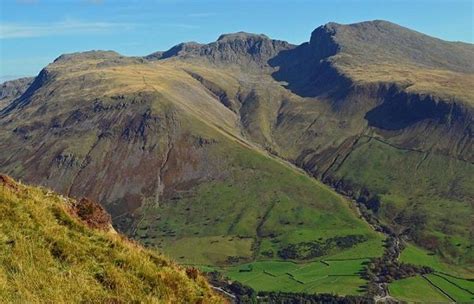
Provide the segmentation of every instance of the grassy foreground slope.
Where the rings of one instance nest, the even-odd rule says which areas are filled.
[[[153,303],[220,303],[224,301],[213,293],[205,279],[197,272],[183,269],[157,253],[147,250],[116,233],[111,229],[92,229],[72,213],[75,202],[41,188],[28,187],[14,182],[6,176],[0,175],[0,274],[0,302],[37,303],[66,303],[91,302],[98,303],[128,303],[132,302]]]

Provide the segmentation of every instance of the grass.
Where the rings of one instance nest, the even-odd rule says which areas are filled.
[[[441,273],[436,273],[437,276],[445,278],[446,280],[451,282],[453,284],[458,286],[462,289],[468,290],[469,292],[474,293],[474,281],[471,277],[471,279],[465,279],[454,277],[453,276]]]
[[[390,294],[396,298],[403,301],[414,302],[439,302],[446,303],[451,302],[451,300],[434,287],[425,279],[419,276],[417,276],[396,281],[390,284],[389,287]]]
[[[375,193],[380,194],[382,203],[378,214],[383,221],[395,227],[413,226],[410,217],[417,215],[423,219],[415,235],[421,244],[429,246],[428,242],[432,240],[431,246],[437,249],[436,254],[442,253],[449,263],[464,266],[472,265],[471,243],[469,239],[470,230],[466,223],[470,222],[472,195],[474,189],[471,181],[474,168],[472,164],[440,155],[432,154],[428,155],[417,151],[398,149],[386,143],[375,139],[365,138],[354,150],[335,174],[338,177],[357,185],[370,185],[369,189]]]
[[[447,273],[452,275],[467,278],[473,278],[473,274],[472,270],[464,268],[459,265],[458,266],[446,263],[438,256],[412,244],[408,244],[402,252],[400,256],[400,261],[416,265],[428,266],[434,269],[435,271]]]
[[[378,256],[382,254],[382,244],[383,236],[373,231],[357,214],[348,201],[313,179],[264,155],[245,147],[233,145],[232,149],[225,149],[225,142],[221,142],[212,152],[215,159],[220,158],[224,153],[229,164],[225,179],[207,182],[198,185],[177,200],[142,209],[143,219],[138,227],[136,237],[150,245],[159,247],[172,256],[186,263],[222,265],[230,258],[240,263],[247,262],[255,257],[262,259],[277,259],[278,250],[289,244],[310,241],[323,241],[331,237],[358,234],[366,236],[367,241],[348,249],[328,252],[338,258]],[[194,252],[191,257],[187,252]],[[268,256],[270,250],[272,255]]]
[[[457,302],[470,302],[474,300],[474,279],[470,270],[463,267],[445,263],[439,256],[430,253],[425,250],[413,245],[408,245],[402,252],[400,258],[402,262],[418,265],[428,266],[434,269],[434,273],[427,275],[425,281],[427,280],[448,295]],[[403,300],[403,292],[400,297],[400,287],[405,283],[400,283],[397,281],[390,285],[391,290],[392,292],[392,285],[395,287],[393,295]],[[415,284],[411,283],[405,288],[414,288]],[[437,298],[426,298],[433,301]]]
[[[324,262],[318,261],[300,264],[291,262],[277,261],[260,261],[242,265],[222,269],[223,272],[233,279],[250,286],[258,291],[282,291],[295,292],[318,293],[332,293],[342,295],[351,295],[362,294],[366,282],[358,276],[363,267],[363,264],[368,260],[347,260],[345,261],[334,261]]]
[[[213,237],[186,237],[164,243],[162,246],[163,252],[170,256],[173,256],[178,262],[188,264],[225,264],[228,256],[239,256],[247,259],[251,259],[251,246],[254,239],[248,238],[243,238],[243,239],[221,236],[215,236]],[[196,250],[190,251],[190,248],[196,248]]]
[[[461,285],[468,285],[466,282],[473,283],[466,280],[464,280],[466,283],[456,286],[458,284],[452,282],[448,277],[442,276],[435,274],[427,275],[427,279],[439,288],[443,290],[447,294],[457,302],[463,303],[470,302],[474,301],[474,289],[463,289]]]
[[[187,264],[206,265],[206,269],[232,269],[252,262],[261,265],[288,265],[292,270],[307,265],[313,267],[322,263],[299,259],[298,264],[279,261],[278,251],[288,245],[303,242],[322,242],[331,238],[352,235],[363,235],[367,240],[345,250],[334,248],[319,258],[336,259],[358,258],[363,259],[382,255],[384,236],[375,232],[360,218],[351,203],[314,179],[251,148],[236,144],[227,138],[218,137],[219,145],[210,146],[211,159],[221,159],[225,155],[226,170],[223,178],[198,184],[175,199],[163,202],[158,206],[147,205],[140,210],[141,219],[135,237],[150,246],[154,246],[180,262]],[[230,276],[259,290],[276,290],[318,292],[336,292],[340,294],[360,294],[360,287],[366,282],[350,271],[352,276],[335,278],[328,273],[322,274],[317,281],[302,285],[287,275],[281,275],[269,281],[266,272],[241,272],[229,270]],[[217,136],[202,126],[195,131],[210,137]],[[361,260],[357,260],[356,265],[361,266]]]
[[[113,232],[94,230],[88,227],[77,218],[71,216],[68,211],[70,201],[45,189],[29,187],[13,183],[13,187],[0,184],[0,282],[0,302],[37,303],[51,302],[55,303],[102,302],[136,302],[159,303],[179,302],[200,303],[217,303],[222,300],[214,295],[204,278],[198,274],[192,277],[187,275],[185,270],[154,251],[147,250],[136,244]]]

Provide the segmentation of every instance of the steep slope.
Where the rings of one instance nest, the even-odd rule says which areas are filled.
[[[367,202],[372,196],[377,203],[370,207],[393,227],[425,247],[435,251],[447,258],[473,263],[468,253],[472,244],[472,230],[466,224],[473,209],[474,189],[472,185],[474,152],[472,132],[474,69],[474,47],[468,44],[444,42],[387,22],[377,21],[351,25],[329,24],[314,30],[310,42],[284,55],[278,64],[280,68],[274,75],[276,79],[288,81],[288,89],[307,98],[307,103],[287,104],[280,110],[274,138],[281,139],[278,144],[281,154],[335,187],[362,202]],[[313,66],[296,78],[293,73],[304,70],[297,67],[314,61]],[[320,111],[310,100],[320,100],[331,108]]]
[[[1,84],[0,85],[0,110],[5,107],[13,100],[18,97],[22,95],[33,81],[35,77],[26,77],[18,79],[15,80],[7,81]]]
[[[34,188],[17,183],[5,175],[0,175],[0,213],[2,220],[0,226],[0,300],[5,303],[36,303],[43,302],[66,303],[94,302],[107,303],[137,302],[158,303],[221,303],[225,300],[214,294],[205,279],[195,270],[186,270],[172,263],[168,259],[133,242],[117,234],[110,225],[110,218],[99,205],[84,199],[77,201],[61,196],[43,188]]]
[[[385,21],[375,21],[348,25],[330,23],[318,28],[312,33],[310,41],[299,46],[287,45],[258,69],[253,65],[240,65],[224,56],[218,61],[201,50],[213,47],[215,43],[196,46],[192,52],[179,52],[165,57],[179,65],[187,64],[188,71],[239,116],[246,137],[260,144],[268,151],[292,162],[329,184],[363,203],[372,202],[366,205],[397,231],[421,245],[459,263],[473,263],[468,253],[472,242],[472,231],[466,224],[473,209],[474,146],[472,137],[474,69],[474,47],[470,44],[442,41]],[[230,45],[244,45],[246,34],[228,35],[238,40]]]

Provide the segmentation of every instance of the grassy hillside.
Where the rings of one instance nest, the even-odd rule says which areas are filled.
[[[472,254],[472,228],[465,224],[471,220],[474,188],[472,182],[474,167],[471,163],[446,157],[446,156],[396,148],[384,142],[374,139],[368,138],[360,141],[350,154],[334,173],[336,177],[350,183],[358,185],[368,185],[371,190],[380,195],[381,204],[379,209],[376,213],[386,222],[408,235],[420,244],[436,253],[442,253],[445,259],[459,265],[470,265],[474,262]],[[417,179],[415,184],[412,179]]]
[[[351,263],[360,268],[364,259],[381,256],[383,235],[375,232],[358,216],[352,204],[325,186],[296,169],[247,146],[237,145],[230,140],[214,134],[220,145],[214,145],[209,152],[211,158],[219,162],[224,161],[229,164],[222,179],[200,184],[189,190],[178,192],[158,205],[149,204],[142,207],[137,213],[139,220],[132,236],[150,246],[156,246],[182,263],[211,267],[227,274],[233,279],[246,282],[257,290],[269,290],[265,286],[251,280],[262,272],[256,270],[252,272],[239,272],[239,265],[245,263],[257,269],[262,265],[282,263],[310,269],[319,264],[316,260],[333,258],[342,260],[359,259]],[[330,280],[320,286],[307,285],[307,292],[324,292],[342,294],[360,294],[366,282],[360,275],[349,271],[347,277],[338,279],[341,285],[331,285]],[[284,282],[294,282],[286,286],[282,283],[274,285],[272,290],[303,291],[303,287],[283,275],[280,279]],[[264,276],[259,279],[271,285],[274,280]],[[207,130],[206,136],[211,136],[213,130]],[[322,272],[321,278],[328,276]]]
[[[77,303],[81,302],[108,303],[128,303],[132,302],[153,303],[220,303],[224,300],[213,293],[206,281],[199,273],[185,270],[156,252],[144,248],[105,227],[101,230],[91,228],[71,211],[75,202],[45,189],[26,186],[17,183],[2,174],[0,180],[0,290],[0,301],[4,303]]]

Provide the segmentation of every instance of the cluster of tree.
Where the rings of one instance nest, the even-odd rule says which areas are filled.
[[[338,248],[343,249],[350,248],[359,243],[365,242],[367,239],[367,237],[363,235],[349,235],[345,236],[339,236],[327,239],[323,242],[316,241],[306,242],[302,242],[294,244],[290,244],[283,248],[278,251],[279,256],[284,259],[305,260],[325,255],[333,248]]]
[[[389,237],[385,245],[386,249],[382,257],[371,259],[367,265],[363,273],[363,277],[369,281],[367,288],[367,295],[376,295],[380,293],[380,288],[379,283],[389,283],[395,280],[399,280],[405,278],[423,274],[428,274],[433,272],[432,268],[425,266],[419,266],[401,262],[396,259],[403,248],[403,245],[394,237]]]
[[[248,259],[246,257],[236,256],[228,256],[226,260],[226,263],[229,264],[237,264],[242,262]]]
[[[358,185],[346,180],[336,178],[330,175],[326,175],[322,180],[325,184],[329,185],[339,193],[351,198],[364,207],[369,210],[376,214],[379,210],[381,205],[380,197],[376,194],[370,192],[366,187]]]
[[[427,266],[420,266],[404,263],[397,261],[386,261],[382,258],[374,258],[369,264],[365,272],[365,276],[368,280],[373,281],[384,283],[389,283],[393,281],[402,279],[420,274],[428,274],[433,272],[433,269]]]
[[[272,249],[268,249],[270,250],[262,251],[261,254],[262,255],[266,257],[272,258],[274,255],[274,253]]]

